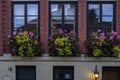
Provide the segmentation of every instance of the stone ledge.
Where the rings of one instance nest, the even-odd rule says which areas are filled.
[[[0,57],[0,61],[36,61],[49,62],[59,61],[57,62],[61,61],[60,62],[62,61],[67,62],[120,62],[120,58],[108,57],[87,57],[86,59],[83,57],[32,57],[34,58],[30,57]]]

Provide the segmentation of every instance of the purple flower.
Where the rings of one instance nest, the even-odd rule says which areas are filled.
[[[33,32],[29,32],[31,38],[32,36],[33,38],[34,34]]]
[[[98,29],[98,32],[101,33],[103,31],[100,29]]]
[[[103,32],[102,31],[101,36],[105,36],[105,33]]]
[[[67,30],[64,30],[64,32],[67,32]]]
[[[120,35],[117,35],[117,38],[120,39]]]
[[[118,32],[112,31],[112,35],[116,35],[117,33]]]

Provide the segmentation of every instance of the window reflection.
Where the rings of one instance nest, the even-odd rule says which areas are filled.
[[[14,24],[14,32],[16,32],[19,28],[20,30],[20,28],[25,30],[32,31],[35,33],[38,33],[38,4],[36,3],[30,4],[32,3],[19,3],[12,5],[14,6],[13,11],[14,9],[13,13],[14,12],[13,18],[14,16],[13,20],[14,18],[13,22],[14,22],[13,26]]]
[[[14,17],[14,29],[15,31],[22,26],[24,26],[25,23],[24,18],[25,17]]]
[[[95,31],[96,33],[98,29],[101,29],[106,32],[111,32],[113,30],[114,24],[112,23],[116,22],[114,20],[114,15],[113,17],[114,11],[113,13],[114,6],[113,8],[113,3],[106,3],[108,4],[102,3],[97,3],[93,2],[93,3],[88,4],[88,29],[89,27],[88,32],[88,36],[91,37]]]
[[[15,5],[14,6],[14,15],[24,15],[24,7],[26,6],[18,4],[17,4]]]
[[[65,4],[65,15],[75,15],[75,5],[73,4]]]
[[[68,32],[73,31],[71,30],[75,31],[76,23],[76,14],[75,16],[76,12],[75,14],[76,10],[75,12],[76,6],[76,4],[72,3],[54,3],[56,4],[53,3],[49,6],[51,6],[51,17],[50,18],[51,22],[50,20],[51,26],[50,24],[51,28],[51,35],[52,33],[52,27],[55,26],[58,28],[66,29]]]
[[[60,4],[52,4],[51,7],[51,11],[52,15],[62,15],[62,5]]]
[[[102,11],[103,9],[102,14],[105,15],[113,15],[113,4],[103,4],[102,7]]]
[[[28,4],[27,7],[27,12],[28,14],[26,15],[38,15],[38,5],[36,4]]]

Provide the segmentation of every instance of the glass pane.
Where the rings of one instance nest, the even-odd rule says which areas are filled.
[[[21,4],[15,4],[14,7],[14,15],[24,15],[25,11],[24,13],[25,10],[24,7],[25,9],[25,6]]]
[[[62,14],[62,5],[60,4],[51,4],[51,15],[53,16],[58,15],[56,16],[61,16]]]
[[[24,21],[25,23],[24,17],[14,17],[14,31],[15,31],[19,28],[24,28],[25,27],[24,23],[25,25]]]
[[[28,17],[27,20],[28,18],[27,22],[27,26],[26,24],[28,31],[31,31],[37,34],[38,32],[38,17]]]
[[[75,4],[65,4],[64,8],[66,9],[64,9],[65,15],[75,15]]]
[[[88,8],[89,10],[88,15],[91,16],[99,16],[100,14],[100,5],[98,4],[89,4]]]
[[[64,29],[68,31],[69,32],[73,30],[74,32],[75,30],[75,17],[65,17],[65,24]]]
[[[113,22],[113,17],[102,17],[102,22]]]
[[[38,4],[28,4],[27,7],[27,15],[38,15]]]
[[[52,17],[51,23],[53,23],[51,25],[52,27],[55,26],[59,28],[61,27],[62,22],[62,18],[60,17]]]
[[[113,4],[103,4],[102,7],[102,15],[113,15]]]
[[[105,32],[111,32],[113,29],[113,17],[102,17],[102,27]]]

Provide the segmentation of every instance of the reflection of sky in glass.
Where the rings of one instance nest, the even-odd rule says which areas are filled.
[[[61,15],[62,13],[62,8],[61,4],[51,4],[51,9],[52,15]]]
[[[18,4],[20,5],[16,4],[18,5],[14,5],[14,15],[24,15],[24,5]]]
[[[113,4],[103,4],[102,7],[102,11],[103,13],[101,14],[106,15],[113,15]]]
[[[94,9],[97,16],[99,16],[99,11],[100,13],[99,6],[98,4],[89,4],[89,11],[93,9]]]
[[[27,11],[28,15],[38,15],[38,5],[36,4],[28,4],[27,7]]]
[[[112,22],[113,21],[113,17],[102,17],[102,21],[105,22]]]
[[[71,4],[65,4],[65,15],[75,15],[75,5]]]
[[[37,21],[37,17],[28,17],[27,21],[28,23],[31,22],[36,22]]]
[[[14,27],[15,29],[20,27],[24,25],[25,24],[24,21],[24,17],[14,17]]]

